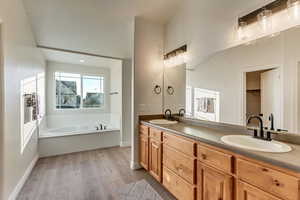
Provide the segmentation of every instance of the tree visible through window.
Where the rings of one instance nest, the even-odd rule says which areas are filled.
[[[90,108],[100,108],[104,106],[104,77],[100,76],[83,76],[79,74],[65,73],[59,72],[55,72],[56,88],[56,109],[67,109]]]

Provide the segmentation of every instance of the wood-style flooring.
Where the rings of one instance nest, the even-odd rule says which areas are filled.
[[[160,194],[163,199],[170,200],[174,199],[169,193],[144,170],[131,170],[129,162],[130,160],[130,148],[124,148],[116,147],[114,148],[102,149],[90,151],[75,153],[52,157],[39,159],[31,174],[21,191],[17,200],[111,200],[118,199],[118,195],[121,187],[127,184],[144,179]]]

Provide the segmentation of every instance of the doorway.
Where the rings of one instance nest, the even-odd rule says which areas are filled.
[[[275,128],[281,128],[282,123],[281,118],[281,83],[281,73],[279,68],[269,68],[253,71],[248,71],[244,73],[244,92],[243,90],[244,98],[244,113],[245,124],[247,118],[252,115],[258,115],[262,117],[264,126],[269,128],[271,124],[269,118],[272,113],[274,117]],[[258,121],[254,120],[248,125],[253,126],[258,126]]]

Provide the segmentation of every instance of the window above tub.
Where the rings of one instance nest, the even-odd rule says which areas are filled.
[[[59,72],[55,72],[55,81],[56,87],[55,91],[56,95],[56,109],[83,109],[100,108],[104,108],[104,101],[105,97],[104,86],[104,76],[98,75],[84,75],[80,74]]]

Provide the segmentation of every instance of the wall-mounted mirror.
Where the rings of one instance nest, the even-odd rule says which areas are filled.
[[[173,113],[178,113],[179,108],[185,108],[187,117],[230,124],[241,125],[246,125],[247,118],[251,115],[261,115],[263,119],[265,128],[271,126],[269,116],[273,113],[275,129],[284,129],[295,133],[300,132],[300,111],[300,64],[300,41],[299,37],[300,33],[300,28],[295,28],[280,33],[274,37],[266,37],[246,45],[242,45],[219,52],[212,55],[204,61],[193,66],[189,64],[172,67],[165,67],[164,76],[164,109],[171,109]],[[167,90],[170,85],[175,90],[173,95],[168,94]],[[257,122],[253,121],[251,125],[257,125]],[[193,55],[197,54],[193,51]]]
[[[185,108],[186,102],[186,66],[187,65],[183,64],[181,65],[169,67],[164,66],[164,93],[163,91],[164,97],[164,107],[165,109],[169,109],[174,113],[178,113],[179,109]]]

